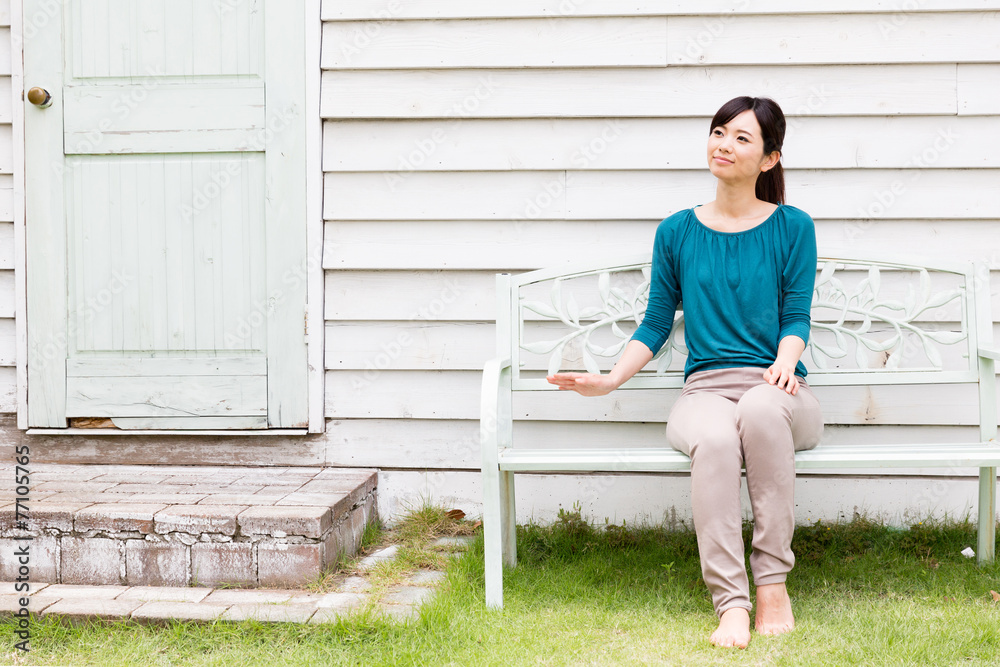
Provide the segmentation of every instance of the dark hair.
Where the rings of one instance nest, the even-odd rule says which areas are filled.
[[[711,122],[710,133],[717,127],[723,126],[744,111],[752,110],[760,126],[764,143],[763,152],[765,156],[774,151],[781,151],[786,127],[785,117],[779,105],[770,98],[760,97],[741,96],[726,102],[716,113]],[[785,200],[785,190],[782,165],[779,160],[770,170],[761,173],[756,180],[755,192],[758,199],[781,205]]]

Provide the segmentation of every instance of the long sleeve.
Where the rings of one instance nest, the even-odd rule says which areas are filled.
[[[655,235],[652,259],[651,281],[646,311],[641,324],[631,338],[646,345],[655,356],[669,336],[674,320],[676,309],[681,297],[681,291],[673,255],[672,242],[676,225],[677,213],[661,222]]]
[[[778,341],[789,335],[796,335],[808,344],[811,324],[811,309],[817,266],[817,247],[814,223],[810,217],[804,214],[797,227],[797,233],[793,239],[788,260],[782,272],[781,299],[781,308],[779,318],[779,334]]]
[[[684,307],[684,342],[688,351],[684,377],[701,370],[742,366],[769,367],[774,361],[781,338],[794,334],[808,344],[817,259],[815,224],[806,212],[788,205],[780,205],[766,221],[741,232],[720,232],[700,223],[693,209],[678,212],[661,222],[654,239],[650,290],[645,316],[631,339],[644,343],[654,354],[660,351],[671,333],[678,304]],[[796,365],[796,374],[804,378],[808,372],[801,360]]]

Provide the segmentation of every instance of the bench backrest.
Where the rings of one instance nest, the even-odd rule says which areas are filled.
[[[977,346],[992,343],[989,270],[987,265],[944,266],[849,258],[820,257],[814,293],[810,339],[802,358],[811,385],[920,384],[978,382],[981,370]],[[607,371],[621,352],[645,313],[651,269],[650,254],[607,263],[552,268],[515,275],[497,275],[498,310],[497,333],[498,355],[511,358],[511,390],[555,390],[544,378],[545,373],[572,370]],[[683,386],[683,308],[679,305],[670,339],[650,365],[621,388],[675,388]]]

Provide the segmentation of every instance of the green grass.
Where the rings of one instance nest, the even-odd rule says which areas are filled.
[[[30,660],[15,661],[12,639],[0,656],[0,664],[155,665],[615,665],[1000,665],[1000,607],[989,591],[1000,591],[1000,564],[981,567],[958,553],[975,542],[975,528],[967,522],[916,525],[908,529],[893,529],[860,518],[848,523],[799,526],[792,544],[798,561],[788,581],[798,628],[778,638],[754,635],[747,651],[711,647],[706,639],[717,623],[702,580],[695,538],[691,532],[619,525],[594,526],[580,519],[578,512],[564,512],[553,526],[519,526],[519,566],[505,575],[505,610],[489,611],[483,607],[482,541],[478,538],[464,557],[446,559],[448,576],[440,592],[412,624],[393,623],[368,610],[326,626],[270,625],[257,623],[173,624],[163,628],[119,622],[75,627],[44,618],[33,623]],[[446,518],[443,510],[426,507],[415,510],[402,526],[369,539],[402,544],[407,551],[396,568],[425,567],[436,552],[426,546],[435,535],[469,532],[473,524]],[[9,623],[4,622],[4,636],[11,638]]]
[[[390,588],[401,583],[406,576],[420,569],[445,570],[450,562],[449,554],[457,549],[446,547],[435,547],[432,542],[439,537],[450,537],[474,534],[479,524],[463,520],[465,514],[457,510],[449,511],[424,502],[421,506],[409,509],[397,526],[389,530],[379,521],[366,525],[361,539],[360,552],[351,558],[342,554],[314,581],[309,582],[304,588],[315,593],[333,592],[348,574],[361,574],[356,566],[362,558],[383,547],[394,544],[399,547],[396,556],[390,560],[381,562],[365,574],[369,584],[369,604],[375,605]]]

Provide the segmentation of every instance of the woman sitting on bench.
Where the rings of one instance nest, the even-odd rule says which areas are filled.
[[[768,98],[739,97],[724,104],[712,119],[707,154],[710,171],[717,179],[715,201],[673,214],[661,222],[655,234],[649,302],[642,322],[609,374],[557,373],[547,379],[561,388],[594,397],[612,392],[643,368],[668,339],[678,302],[683,302],[687,356],[683,391],[669,413],[666,435],[669,445],[691,457],[692,510],[704,578],[721,622],[709,640],[719,646],[747,647],[750,639],[749,616],[751,606],[742,535],[741,469],[744,464],[754,521],[750,566],[756,587],[755,630],[761,634],[779,634],[794,629],[794,620],[784,580],[795,562],[790,545],[794,528],[794,452],[818,445],[824,426],[819,404],[805,380],[807,372],[800,360],[810,332],[810,312],[817,262],[814,222],[807,213],[786,204],[780,157],[786,122],[779,106]]]

